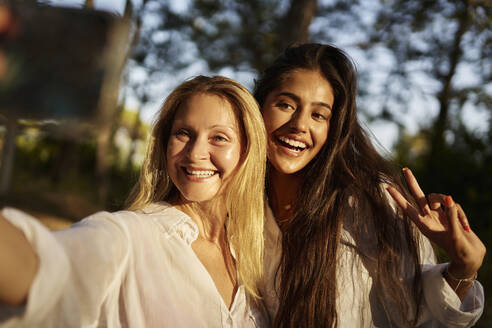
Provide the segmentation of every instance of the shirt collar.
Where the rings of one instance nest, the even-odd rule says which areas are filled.
[[[151,204],[142,209],[141,212],[151,217],[161,229],[167,238],[174,236],[177,236],[181,238],[190,246],[198,237],[198,227],[188,215],[173,207],[168,202],[160,202]]]

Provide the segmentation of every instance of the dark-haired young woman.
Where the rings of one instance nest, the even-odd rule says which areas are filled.
[[[448,195],[423,193],[410,170],[403,170],[410,192],[400,177],[400,171],[378,154],[358,121],[356,110],[356,74],[352,61],[339,49],[328,45],[304,44],[289,48],[267,69],[256,83],[254,94],[260,105],[267,130],[268,154],[267,191],[269,207],[267,211],[265,269],[266,278],[262,293],[275,327],[470,327],[477,321],[483,310],[483,288],[475,279],[485,254],[485,247],[471,229],[462,208]],[[437,264],[430,241],[445,249],[451,260],[448,264]]]

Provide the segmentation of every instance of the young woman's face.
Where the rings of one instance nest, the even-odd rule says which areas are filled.
[[[167,163],[169,176],[179,191],[183,200],[192,201],[205,201],[213,199],[219,192],[225,181],[229,179],[239,163],[242,148],[240,127],[230,103],[222,98],[214,95],[198,93],[192,96],[176,113],[167,147]]]
[[[268,95],[263,106],[262,111],[268,138],[268,158],[270,163],[279,173],[292,174],[300,171],[317,155],[327,139],[334,100],[333,90],[329,82],[317,71],[301,69],[289,73],[282,83]]]

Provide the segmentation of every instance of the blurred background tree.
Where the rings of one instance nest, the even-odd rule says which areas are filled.
[[[376,1],[366,0],[252,0],[246,1],[214,0],[163,1],[154,0],[126,1],[124,15],[133,17],[125,60],[129,65],[120,73],[124,82],[113,115],[107,118],[109,127],[102,143],[90,137],[70,143],[55,137],[47,125],[37,126],[23,124],[16,141],[18,156],[12,178],[11,204],[19,204],[32,181],[45,181],[32,191],[30,201],[41,189],[82,196],[58,206],[53,205],[58,197],[48,196],[53,214],[71,219],[80,218],[92,210],[102,208],[116,209],[122,206],[125,195],[136,179],[148,131],[149,111],[153,112],[169,91],[186,78],[198,74],[222,74],[236,79],[252,89],[254,79],[289,43],[309,41],[333,43],[347,51],[356,60],[359,76],[359,108],[366,124],[372,129],[384,128],[392,132],[394,142],[382,141],[391,152],[380,149],[402,166],[409,166],[415,171],[425,191],[450,193],[465,208],[473,228],[490,250],[492,238],[492,122],[492,7],[488,0],[423,0],[419,1],[387,0]],[[492,270],[488,255],[479,275],[487,290],[492,288]],[[492,310],[488,305],[477,327],[492,327]],[[137,109],[127,111],[124,104],[130,98]],[[103,170],[96,169],[94,163],[99,161],[106,163]],[[87,1],[86,6],[97,6],[98,0]],[[72,149],[72,155],[64,155],[63,149]],[[70,207],[79,209],[71,212],[63,209]]]

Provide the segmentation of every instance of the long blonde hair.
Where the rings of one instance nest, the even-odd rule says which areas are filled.
[[[139,210],[152,203],[168,200],[175,196],[178,192],[167,173],[166,160],[166,149],[175,115],[178,109],[193,95],[199,93],[216,95],[231,103],[242,130],[243,138],[243,148],[240,165],[235,174],[228,183],[224,192],[225,204],[229,218],[227,222],[227,238],[235,252],[239,277],[249,294],[255,299],[259,298],[257,285],[262,275],[264,206],[264,181],[266,166],[266,134],[262,117],[256,101],[247,89],[238,83],[228,78],[218,76],[212,77],[198,76],[181,84],[166,99],[160,111],[153,129],[146,156],[139,179],[127,201],[127,208],[131,210]]]

